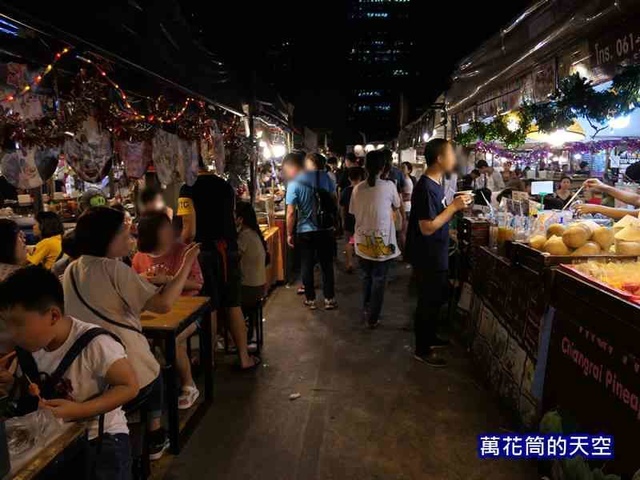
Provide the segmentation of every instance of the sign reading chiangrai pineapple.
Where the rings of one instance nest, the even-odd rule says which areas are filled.
[[[568,310],[558,309],[555,315],[550,343],[544,390],[544,410],[556,408],[563,412],[563,418],[573,418],[576,430],[586,433],[606,433],[614,436],[616,453],[614,463],[608,464],[607,471],[622,474],[632,475],[640,466],[637,454],[637,433],[640,429],[640,358],[629,347],[629,338],[621,337],[617,328],[611,328],[615,323],[603,318],[597,323],[583,322]]]

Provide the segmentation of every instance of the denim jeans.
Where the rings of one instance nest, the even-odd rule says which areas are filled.
[[[296,247],[300,248],[301,261],[302,279],[305,289],[305,295],[308,300],[316,300],[314,280],[314,268],[316,263],[320,264],[322,276],[324,299],[333,299],[335,296],[334,272],[333,265],[335,240],[333,230],[323,230],[319,231],[307,232],[298,234]]]
[[[363,285],[363,307],[367,314],[367,320],[372,324],[378,321],[382,308],[387,276],[391,260],[381,261],[376,261],[360,258],[359,260],[362,271]]]
[[[91,478],[94,480],[130,480],[132,475],[131,450],[128,434],[104,434],[101,439],[95,439],[90,442],[90,447],[92,459],[92,473]]]

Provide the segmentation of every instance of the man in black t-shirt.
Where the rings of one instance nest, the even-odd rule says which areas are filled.
[[[349,187],[351,183],[349,179],[349,170],[354,167],[358,167],[359,165],[356,157],[354,153],[350,152],[346,156],[343,164],[337,176],[337,182],[338,190],[341,191]]]
[[[435,349],[446,346],[448,342],[439,339],[436,334],[437,326],[441,308],[447,301],[448,291],[448,270],[449,222],[457,212],[463,209],[472,202],[472,197],[468,195],[457,196],[450,205],[446,205],[445,192],[443,184],[444,175],[454,170],[456,161],[453,149],[449,142],[443,139],[433,139],[425,146],[426,171],[419,179],[413,191],[412,204],[407,235],[406,254],[413,266],[418,288],[418,301],[415,316],[415,358],[435,367],[445,367],[447,362],[436,354]]]
[[[219,176],[202,170],[193,186],[183,185],[180,191],[178,214],[182,219],[182,239],[186,244],[195,241],[201,244],[201,255],[200,260],[204,281],[203,294],[211,298],[212,314],[212,328],[214,339],[216,338],[217,312],[221,307],[226,310],[229,329],[238,350],[242,369],[255,368],[260,362],[260,358],[248,354],[246,326],[241,308],[241,281],[238,257],[237,232],[235,222],[235,193],[231,185]]]

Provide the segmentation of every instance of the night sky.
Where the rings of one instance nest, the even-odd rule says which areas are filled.
[[[272,0],[268,2],[252,2],[237,0],[224,5],[224,16],[243,20],[234,24],[248,26],[261,40],[251,43],[223,41],[225,33],[215,27],[223,21],[218,20],[203,27],[203,33],[214,49],[216,45],[225,49],[225,55],[237,69],[247,67],[247,59],[251,57],[259,69],[259,75],[266,80],[275,78],[277,89],[296,105],[295,116],[296,124],[333,129],[338,143],[352,143],[344,136],[345,116],[345,89],[348,70],[345,59],[349,47],[346,0],[330,0],[302,3],[290,0]],[[427,106],[447,87],[450,75],[457,61],[475,49],[528,6],[531,2],[522,0],[471,2],[412,0],[415,41],[419,44],[420,59],[426,77],[416,79],[416,87],[421,90],[422,103]],[[265,52],[270,45],[277,45],[286,40],[292,40],[292,72],[279,72]]]
[[[204,2],[196,0],[120,0],[113,3],[99,3],[82,12],[82,21],[57,6],[55,2],[38,1],[12,4],[37,18],[142,64],[169,77],[178,77],[180,83],[197,90],[199,85],[212,86],[212,77],[204,70],[190,69],[179,63],[204,64],[208,60],[190,45],[190,35],[223,59],[230,71],[237,72],[230,79],[247,92],[248,72],[256,70],[261,84],[270,86],[295,105],[295,125],[331,129],[338,146],[354,142],[346,131],[346,96],[350,75],[346,59],[350,47],[346,0],[320,0],[303,2],[291,0]],[[445,89],[454,65],[532,3],[524,0],[471,2],[411,0],[411,20],[419,53],[415,60],[422,66],[423,76],[414,78],[414,100],[417,105],[427,105]],[[281,58],[275,54],[288,41],[290,53]],[[161,38],[163,25],[167,26],[172,41]]]

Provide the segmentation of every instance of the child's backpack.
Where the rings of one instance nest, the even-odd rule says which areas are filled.
[[[80,335],[69,349],[55,370],[51,375],[39,372],[36,362],[31,353],[28,351],[16,346],[15,351],[23,377],[27,386],[31,383],[38,385],[41,398],[49,400],[54,399],[69,399],[71,383],[63,377],[73,362],[93,339],[100,335],[108,335],[121,344],[123,343],[117,336],[102,328],[91,328]],[[28,394],[21,396],[18,402],[17,411],[19,415],[25,415],[38,409],[39,397]]]

